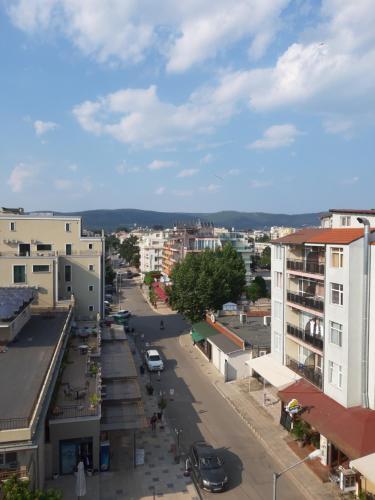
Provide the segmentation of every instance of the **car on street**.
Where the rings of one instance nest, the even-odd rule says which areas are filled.
[[[195,442],[190,448],[190,451],[188,457],[189,472],[193,475],[196,483],[203,489],[213,492],[220,492],[224,490],[228,482],[228,477],[223,467],[223,460],[218,455],[213,447],[204,441]]]
[[[147,368],[150,371],[162,371],[164,368],[164,364],[160,356],[158,351],[155,349],[151,349],[146,351],[145,356],[145,360]]]
[[[120,310],[116,312],[116,315],[121,316],[125,318],[129,318],[131,316],[131,312],[128,310]]]

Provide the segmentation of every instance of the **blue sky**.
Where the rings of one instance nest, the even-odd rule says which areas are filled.
[[[4,0],[0,17],[0,91],[0,194],[2,206],[22,206],[29,211],[46,209],[70,211],[99,208],[134,208],[170,211],[203,211],[232,210],[300,213],[336,207],[372,208],[374,183],[375,13],[372,0],[219,0],[158,1],[150,0]]]

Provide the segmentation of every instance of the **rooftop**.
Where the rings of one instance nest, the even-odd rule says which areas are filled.
[[[14,320],[15,318],[27,305],[31,303],[34,298],[35,294],[35,290],[33,288],[25,287],[0,287],[0,321],[8,322]]]
[[[246,317],[246,323],[244,324],[240,323],[239,315],[235,315],[231,316],[220,316],[216,321],[221,324],[233,332],[242,339],[243,339],[248,346],[255,346],[270,347],[271,343],[271,331],[270,326],[264,326],[264,321],[263,317]]]
[[[2,420],[9,419],[21,419],[26,422],[18,422],[23,426],[28,425],[42,386],[69,313],[68,311],[60,312],[55,312],[47,314],[33,315],[27,323],[18,334],[15,340],[9,344],[6,351],[0,354],[0,399],[1,403],[0,412],[0,430],[2,427]]]
[[[137,378],[137,372],[131,351],[127,341],[117,341],[115,342],[104,342],[102,348],[101,362],[102,366],[102,379],[115,378],[119,379],[124,378]]]
[[[375,209],[329,209],[329,212],[332,213],[355,214],[358,214],[375,215]]]
[[[349,244],[363,237],[364,232],[364,228],[306,228],[278,239],[272,240],[272,243],[297,245],[306,244]],[[375,228],[371,228],[371,232],[375,232]]]

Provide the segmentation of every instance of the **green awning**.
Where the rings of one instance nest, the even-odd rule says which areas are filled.
[[[217,330],[204,321],[201,321],[201,322],[193,324],[192,327],[191,332],[192,338],[194,342],[199,342],[206,339],[211,336],[214,335],[218,334]]]

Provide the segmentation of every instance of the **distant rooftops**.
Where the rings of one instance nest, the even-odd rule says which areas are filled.
[[[2,287],[0,290],[0,322],[8,322],[13,320],[26,306],[32,302],[35,296],[35,291],[33,288],[25,287]]]
[[[24,209],[22,208],[14,208],[0,207],[0,214],[11,214],[20,215],[24,214]]]
[[[306,228],[286,236],[272,241],[271,243],[296,245],[307,244],[349,244],[363,237],[364,232],[363,228]],[[375,232],[375,228],[371,228],[371,232]]]

